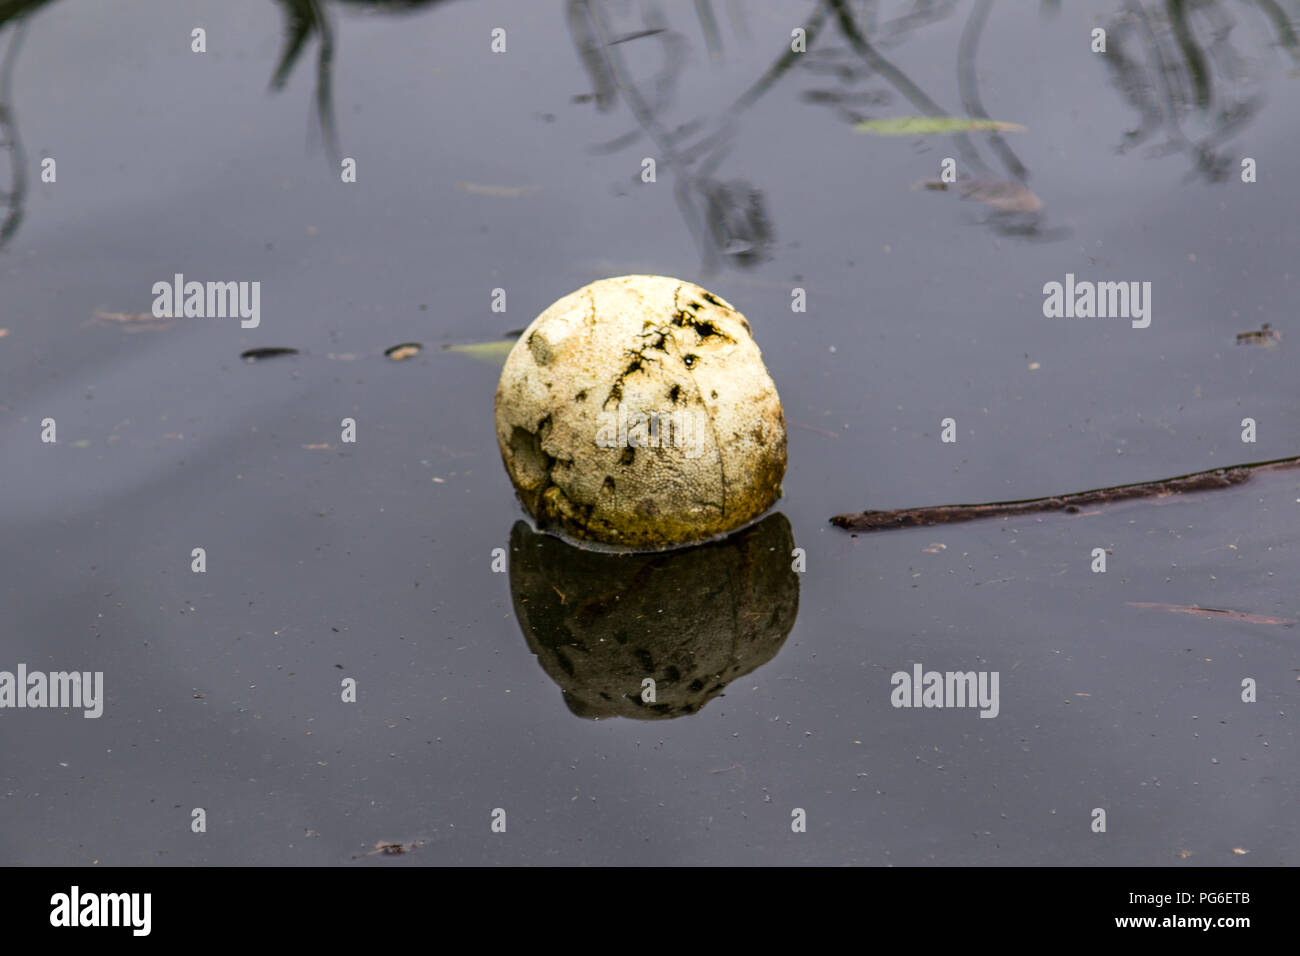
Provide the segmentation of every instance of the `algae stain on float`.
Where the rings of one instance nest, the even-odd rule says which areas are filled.
[[[538,316],[509,351],[495,397],[496,432],[503,461],[522,503],[540,528],[583,542],[645,550],[670,548],[713,539],[758,519],[779,497],[786,464],[786,431],[780,400],[745,317],[723,299],[692,283],[664,276],[631,275],[599,280],[561,298]]]

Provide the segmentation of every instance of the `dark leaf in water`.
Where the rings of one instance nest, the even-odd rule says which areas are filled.
[[[247,350],[240,354],[240,358],[250,361],[255,361],[270,358],[282,356],[299,354],[299,350],[294,348],[276,347],[265,347],[263,348],[256,348]]]

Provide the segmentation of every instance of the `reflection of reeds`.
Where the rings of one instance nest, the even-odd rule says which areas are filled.
[[[685,36],[670,27],[656,7],[644,10],[642,28],[615,35],[608,29],[604,0],[565,0],[564,12],[578,56],[590,78],[597,110],[611,111],[621,96],[639,127],[601,148],[613,152],[647,136],[656,144],[663,165],[676,174],[673,193],[704,256],[704,273],[712,272],[720,260],[744,267],[762,260],[773,239],[762,190],[748,182],[715,177],[742,115],[794,68],[838,77],[841,89],[805,91],[804,102],[833,109],[849,124],[865,119],[852,106],[886,103],[891,92],[845,89],[877,76],[928,117],[950,115],[880,52],[963,8],[957,0],[913,0],[899,16],[883,17],[880,3],[849,4],[846,0],[818,0],[806,16],[790,20],[805,27],[808,52],[795,54],[786,43],[771,65],[718,117],[670,125],[661,119],[673,103],[687,48]],[[1229,36],[1238,23],[1217,0],[1127,0],[1107,28],[1108,52],[1103,58],[1118,90],[1139,114],[1138,128],[1125,134],[1123,148],[1140,145],[1163,131],[1166,141],[1153,147],[1155,153],[1182,151],[1192,158],[1195,170],[1213,181],[1227,177],[1233,161],[1219,147],[1257,114],[1263,98],[1247,91],[1251,75]],[[341,152],[331,89],[336,40],[328,8],[333,3],[387,12],[409,12],[428,8],[446,0],[274,0],[285,11],[285,40],[269,86],[281,91],[314,34],[319,36],[315,75],[314,107],[330,162],[336,167]],[[27,175],[14,113],[11,78],[27,15],[54,0],[0,0],[0,32],[14,28],[0,62],[0,150],[8,155],[8,190],[0,169],[0,247],[12,238],[22,222]],[[1239,4],[1249,11],[1249,24],[1300,65],[1300,43],[1296,36],[1297,0],[1253,0]],[[975,0],[958,49],[958,81],[966,114],[988,119],[979,96],[975,63],[991,0]],[[1024,185],[1029,173],[1005,140],[993,133],[986,141],[1006,169],[1005,178],[989,171],[968,135],[953,135],[956,151],[982,184]],[[663,67],[645,83],[632,80],[621,50],[644,41],[658,44],[663,52]],[[712,0],[693,0],[694,12],[710,59],[720,60],[725,45]],[[1008,220],[1002,210],[989,223],[1000,231],[1039,236],[1036,218]],[[829,18],[848,42],[848,49],[814,45]],[[743,6],[728,7],[733,28],[744,37]],[[1059,7],[1059,0],[1041,0],[1041,11],[1050,17]],[[1183,129],[1195,120],[1203,126],[1194,134]]]
[[[0,0],[0,33],[12,26],[12,32],[0,61],[0,152],[7,154],[9,168],[8,189],[0,191],[0,248],[4,247],[16,233],[24,218],[24,204],[26,196],[26,160],[20,141],[14,103],[12,80],[15,61],[25,37],[28,15],[51,0]]]
[[[284,9],[287,21],[285,45],[270,84],[272,90],[283,90],[295,62],[313,33],[319,33],[320,37],[317,61],[315,99],[316,111],[322,134],[332,165],[338,165],[340,152],[333,112],[331,73],[334,51],[333,31],[328,17],[319,0],[278,0]]]
[[[951,136],[965,167],[977,174],[973,181],[968,175],[961,191],[963,198],[978,198],[995,210],[986,221],[989,226],[1002,234],[1041,239],[1057,239],[1059,232],[1046,233],[1040,230],[1041,202],[1025,186],[1029,171],[998,132],[988,134],[987,144],[1005,166],[1008,179],[997,177],[983,160],[970,136],[958,131]],[[853,50],[870,69],[872,75],[877,75],[892,86],[919,111],[928,117],[944,117],[950,115],[901,70],[881,54],[877,44],[869,43],[845,0],[826,0],[827,5],[834,13],[841,32]],[[976,66],[979,42],[991,7],[991,0],[978,0],[973,7],[959,42],[957,69],[963,105],[970,118],[992,120],[984,108],[979,94]],[[951,12],[953,7],[941,4],[928,12],[927,22]]]
[[[569,0],[566,4],[566,17],[569,30],[581,61],[592,83],[594,100],[599,111],[606,112],[614,106],[617,90],[617,86],[604,58],[592,18],[592,12],[588,0]]]
[[[0,28],[12,21],[16,21],[40,7],[54,0],[0,0]]]
[[[978,47],[991,5],[991,0],[977,0],[961,36],[958,54],[958,78],[964,109],[969,117],[984,119],[991,119],[984,107],[979,92],[976,65]],[[999,132],[993,132],[986,138],[990,147],[1002,161],[1013,178],[1023,186],[1028,177],[1028,171]]]
[[[1107,53],[1103,60],[1112,71],[1115,86],[1140,116],[1137,128],[1126,133],[1123,149],[1135,147],[1162,133],[1165,140],[1152,148],[1156,155],[1180,151],[1191,158],[1194,170],[1212,182],[1226,180],[1236,159],[1219,148],[1253,118],[1262,104],[1262,97],[1250,91],[1251,76],[1244,57],[1233,46],[1231,34],[1238,24],[1221,3],[1168,0],[1160,4],[1126,0],[1122,12],[1107,25]],[[1273,0],[1258,0],[1247,8],[1259,17],[1254,25],[1272,33],[1274,41],[1295,61],[1300,60],[1300,50],[1290,16]],[[1184,130],[1189,125],[1200,125],[1195,133]]]
[[[13,103],[12,80],[15,59],[24,39],[28,15],[55,0],[0,0],[0,34],[12,30],[0,62],[0,153],[8,154],[8,189],[3,189],[4,179],[0,170],[0,249],[14,236],[23,220],[26,194],[26,161],[21,148]],[[283,89],[296,62],[314,33],[321,35],[316,65],[315,109],[332,166],[337,167],[340,154],[333,104],[331,76],[335,49],[334,34],[326,9],[327,0],[276,0],[285,11],[287,24],[285,44],[270,83],[272,90]],[[335,0],[339,2],[391,12],[406,12],[430,6],[445,0]]]
[[[25,156],[20,144],[17,125],[12,105],[12,80],[14,63],[25,36],[26,20],[21,20],[16,26],[0,61],[0,150],[7,154],[10,170],[9,189],[0,193],[0,207],[3,211],[3,217],[0,221],[0,249],[10,240],[22,222],[26,189]]]
[[[599,110],[606,111],[621,97],[639,128],[595,149],[604,153],[626,148],[645,135],[658,150],[657,163],[674,175],[674,195],[686,223],[703,255],[702,273],[713,273],[721,260],[743,267],[763,261],[774,237],[761,190],[745,180],[722,180],[712,175],[724,157],[738,117],[798,61],[799,55],[788,49],[720,118],[707,122],[699,119],[670,127],[661,117],[675,101],[676,86],[685,58],[685,39],[679,32],[669,29],[657,13],[647,15],[647,29],[615,38],[601,0],[567,0],[569,32],[593,86],[593,98]],[[664,57],[663,67],[645,84],[633,79],[620,44],[642,36],[660,44]],[[711,59],[721,58],[722,40],[710,1],[696,0],[695,9]],[[817,8],[805,21],[809,44],[825,13]],[[703,136],[690,143],[700,129],[707,130]]]
[[[722,163],[742,115],[794,68],[837,76],[840,89],[808,91],[805,101],[833,108],[847,123],[866,119],[851,106],[887,103],[890,92],[843,89],[879,77],[927,117],[950,116],[914,81],[880,52],[882,46],[897,43],[913,30],[943,20],[960,7],[952,0],[921,0],[904,15],[878,23],[878,4],[864,6],[865,28],[847,0],[819,0],[806,17],[791,20],[805,27],[806,52],[794,52],[787,43],[773,62],[719,117],[672,124],[662,117],[674,96],[682,38],[657,19],[644,25],[655,27],[631,36],[654,36],[665,47],[665,67],[646,84],[633,79],[620,49],[607,22],[609,14],[602,0],[567,0],[570,34],[595,91],[587,98],[606,112],[621,98],[640,128],[596,148],[603,153],[626,148],[644,136],[655,144],[659,164],[672,171],[676,200],[704,258],[702,270],[707,275],[721,262],[744,267],[763,260],[774,236],[761,189],[745,181],[719,179],[714,172]],[[978,195],[993,211],[987,224],[1005,234],[1054,238],[1039,231],[1040,203],[1024,185],[1029,171],[1000,136],[987,141],[1007,170],[1000,176],[990,170],[969,135],[958,131],[952,138],[965,168],[977,174]],[[971,117],[988,118],[979,97],[975,66],[979,41],[990,6],[989,0],[981,0],[975,6],[962,37],[958,67],[963,101]],[[723,45],[708,3],[696,8],[711,56],[719,56]],[[823,36],[828,19],[849,44],[847,50],[813,44]],[[877,43],[866,40],[868,28],[880,34]],[[655,90],[655,97],[643,92],[642,86]],[[1003,192],[988,200],[996,186]],[[1015,203],[1001,195],[1015,193]]]
[[[21,146],[15,109],[12,81],[16,58],[25,38],[27,17],[37,9],[53,0],[0,0],[0,34],[13,28],[0,61],[0,153],[6,153],[9,170],[8,189],[3,189],[4,178],[0,173],[0,248],[4,247],[16,233],[23,220],[26,194],[26,158]]]
[[[283,90],[294,66],[313,34],[319,34],[319,44],[316,61],[315,109],[327,153],[332,165],[337,168],[341,153],[333,107],[332,72],[335,50],[334,32],[326,6],[326,0],[278,0],[286,15],[286,33],[284,46],[270,83],[271,90]],[[389,12],[406,12],[426,7],[441,0],[339,0],[351,4]]]

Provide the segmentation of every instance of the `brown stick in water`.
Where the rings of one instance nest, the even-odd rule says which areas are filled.
[[[1015,501],[952,505],[835,515],[830,522],[850,532],[865,532],[960,522],[989,517],[1008,517],[1040,512],[1061,511],[1077,513],[1082,506],[1140,498],[1156,498],[1176,494],[1210,490],[1242,484],[1256,473],[1300,467],[1300,456],[1262,462],[1250,463],[1199,472],[1162,480],[1116,486],[1057,496]]]

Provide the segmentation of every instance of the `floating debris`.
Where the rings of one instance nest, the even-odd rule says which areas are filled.
[[[383,841],[378,841],[373,850],[367,852],[365,856],[381,855],[402,855],[423,846],[425,841],[414,841],[407,843],[394,843]]]
[[[299,354],[299,350],[294,348],[276,347],[266,347],[262,348],[256,348],[247,350],[241,353],[240,358],[250,361],[254,361],[283,356]]]
[[[420,343],[415,343],[402,343],[391,347],[385,350],[384,355],[394,361],[401,361],[418,354],[422,351],[423,347]]]
[[[791,421],[789,425],[800,428],[837,440],[840,436],[837,432],[821,427],[799,422]]]
[[[1252,623],[1287,625],[1297,623],[1296,619],[1281,618],[1243,612],[1221,609],[1148,602],[1130,602],[1126,605],[1136,607],[1199,615],[1204,617],[1237,620]]]
[[[933,179],[919,181],[911,188],[941,191],[947,191],[951,184],[963,200],[978,200],[1002,212],[1017,213],[1039,212],[1042,208],[1042,201],[1030,190],[1020,182],[989,179],[973,179],[952,184]]]
[[[1281,342],[1281,333],[1271,328],[1271,324],[1266,322],[1262,324],[1259,330],[1240,332],[1236,334],[1236,344],[1254,344],[1272,347]]]
[[[867,120],[856,123],[853,128],[858,131],[893,136],[903,136],[952,133],[983,130],[1025,132],[1027,127],[1015,123],[983,119],[955,117],[900,117],[894,118]]]
[[[519,198],[540,191],[541,187],[536,185],[526,186],[516,186],[485,184],[466,182],[457,182],[458,188],[470,194],[500,198]]]
[[[113,324],[126,333],[137,333],[147,331],[162,331],[172,328],[175,321],[175,317],[156,317],[151,312],[139,313],[97,311],[92,315],[91,324]]]
[[[504,359],[514,347],[516,341],[510,340],[495,341],[457,345],[443,345],[441,350],[466,354],[477,359],[496,363]]]
[[[976,180],[962,186],[960,190],[961,198],[977,200],[1003,212],[1036,212],[1041,210],[1042,202],[1035,194],[1022,184],[1013,181]]]

